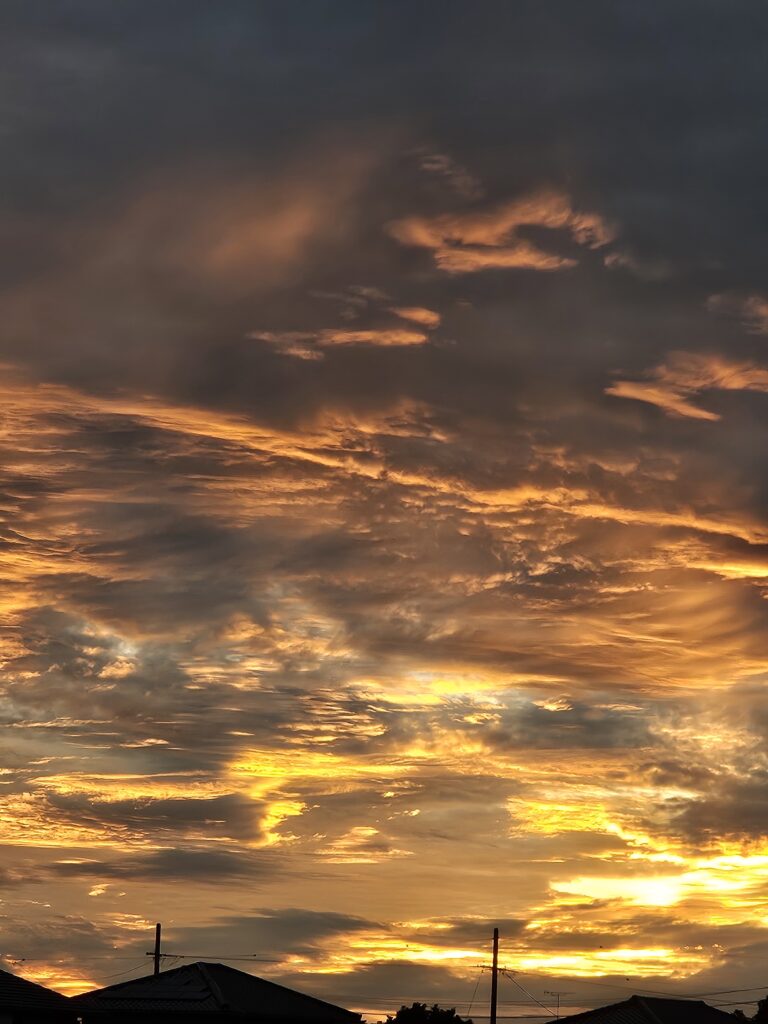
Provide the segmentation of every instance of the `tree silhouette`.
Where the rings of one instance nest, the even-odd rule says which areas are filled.
[[[414,1002],[411,1007],[401,1006],[394,1016],[387,1015],[387,1024],[473,1024],[472,1020],[461,1018],[456,1012],[455,1008],[447,1009],[435,1004],[430,1007],[425,1003]]]

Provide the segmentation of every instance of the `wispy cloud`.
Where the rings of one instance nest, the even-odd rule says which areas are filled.
[[[428,336],[420,331],[398,328],[362,329],[330,329],[315,331],[252,332],[251,337],[257,340],[268,342],[284,354],[307,360],[323,359],[324,354],[323,350],[337,346],[367,346],[389,348],[422,345],[428,341]],[[424,324],[423,314],[431,311],[417,310],[415,315],[400,317]],[[424,325],[430,327],[437,326],[433,321]]]
[[[760,294],[747,294],[730,291],[711,295],[706,302],[706,307],[710,312],[738,318],[751,333],[762,334],[768,333],[768,298]]]
[[[441,317],[439,313],[433,310],[422,307],[391,307],[391,312],[402,319],[419,324],[430,330],[437,328],[440,325]]]
[[[696,404],[693,399],[703,392],[720,390],[768,392],[768,369],[748,363],[737,363],[716,355],[685,352],[675,352],[662,364],[649,371],[644,380],[636,381],[621,380],[606,388],[606,393],[619,397],[633,399],[655,405],[671,415],[714,421],[720,419],[720,415]]]
[[[443,181],[458,195],[466,199],[478,199],[483,196],[484,190],[480,181],[447,153],[434,151],[422,147],[417,153],[420,168],[427,173],[434,176]]]
[[[520,230],[533,227],[565,231],[577,245],[598,249],[607,244],[615,237],[615,231],[600,214],[576,211],[567,195],[552,191],[542,191],[517,200],[465,213],[445,214],[434,217],[411,217],[395,221],[388,226],[389,233],[403,245],[432,250],[437,267],[449,273],[467,273],[487,268],[522,268],[549,271],[575,266],[577,259],[550,251],[518,234]]]

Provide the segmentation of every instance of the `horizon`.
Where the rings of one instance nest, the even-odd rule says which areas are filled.
[[[734,990],[718,992],[692,992],[636,991],[626,978],[623,985],[590,982],[583,979],[568,978],[568,984],[585,985],[613,991],[611,996],[596,997],[594,993],[582,997],[573,989],[541,992],[541,999],[515,980],[516,973],[499,966],[499,980],[502,997],[497,1000],[497,1008],[494,1013],[492,993],[486,998],[479,990],[484,975],[488,975],[489,988],[491,967],[483,966],[480,970],[471,999],[463,1001],[453,1000],[450,1008],[444,1001],[434,1000],[427,1003],[411,996],[370,998],[363,1003],[349,1005],[344,1008],[359,1014],[367,1024],[385,1024],[398,1010],[418,1005],[440,1007],[456,1014],[459,1024],[470,1024],[474,1021],[559,1019],[610,1006],[634,998],[663,1001],[701,1002],[732,1013],[738,1006],[740,1010],[756,1006],[759,999],[733,998]],[[194,959],[190,956],[160,953],[160,969],[136,975],[137,967],[121,973],[106,988],[121,988],[135,981],[143,982],[161,974],[199,965],[232,967],[235,960],[238,965],[233,969],[266,980],[243,968],[243,957]],[[510,981],[524,994],[515,999],[504,998],[503,984]],[[768,985],[749,990],[736,990],[744,997],[757,991],[767,991],[763,999],[768,999]],[[537,1013],[507,1012],[514,1007],[521,1011],[527,1007],[535,1007]],[[537,988],[528,972],[523,977],[531,988]],[[552,982],[552,976],[541,975],[538,980],[542,983]],[[90,991],[104,991],[100,986],[79,994],[86,994]],[[169,961],[169,966],[162,967],[163,960]],[[302,994],[317,998],[305,990]]]

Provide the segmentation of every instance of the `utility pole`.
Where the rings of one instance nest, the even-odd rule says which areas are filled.
[[[491,983],[490,1020],[489,1024],[497,1024],[497,1006],[498,984],[498,960],[499,938],[499,931],[498,927],[493,930],[493,953]]]
[[[156,976],[160,974],[161,952],[160,953],[161,946],[161,923],[157,923],[155,931],[154,960],[154,975]]]

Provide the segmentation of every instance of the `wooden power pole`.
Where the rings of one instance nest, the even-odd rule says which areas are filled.
[[[499,938],[499,929],[494,927],[493,936],[493,951],[491,983],[490,1020],[490,1024],[497,1024],[497,1007],[498,985],[498,960]]]
[[[154,974],[156,977],[160,973],[161,951],[161,924],[157,922],[155,932],[154,959]]]

